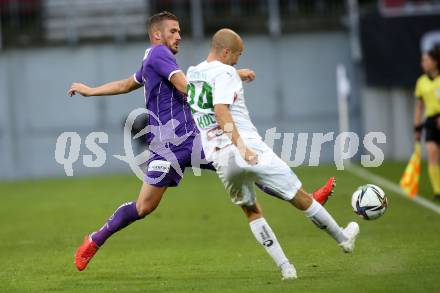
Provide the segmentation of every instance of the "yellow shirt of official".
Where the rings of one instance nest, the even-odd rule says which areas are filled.
[[[430,117],[435,115],[440,114],[440,74],[434,79],[429,78],[428,75],[424,74],[417,81],[414,95],[418,98],[422,99],[424,103],[425,109],[425,116]]]

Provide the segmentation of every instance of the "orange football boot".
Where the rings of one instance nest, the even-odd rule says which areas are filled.
[[[82,244],[77,250],[75,256],[75,264],[78,270],[80,271],[84,270],[99,248],[95,242],[91,239],[89,235],[86,235]]]
[[[326,184],[313,192],[312,197],[322,205],[324,205],[327,201],[329,197],[333,194],[333,190],[336,185],[336,181],[335,177],[330,177],[332,178],[329,178]]]

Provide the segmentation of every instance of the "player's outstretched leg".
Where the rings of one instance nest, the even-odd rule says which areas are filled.
[[[353,221],[349,223],[346,228],[342,229],[322,205],[312,198],[304,191],[301,188],[290,202],[299,209],[305,212],[305,214],[318,228],[323,229],[333,238],[334,238],[346,253],[353,252],[356,238],[359,233],[359,225]]]
[[[77,250],[75,256],[75,264],[78,270],[84,270],[97,251],[105,242],[109,237],[118,231],[126,227],[130,224],[144,217],[153,211],[158,205],[167,187],[157,187],[144,183],[142,187],[137,201],[128,202],[121,205],[113,214],[102,227],[101,229],[91,234],[85,236],[83,243]]]
[[[336,185],[336,181],[335,177],[330,177],[332,178],[329,178],[325,185],[312,192],[312,197],[322,205],[324,205],[327,201],[329,197],[333,194],[334,188]],[[267,187],[267,186],[257,182],[254,184],[262,191],[269,195],[273,195],[273,191]]]
[[[336,181],[335,177],[330,177],[332,178],[329,178],[325,185],[312,192],[312,197],[318,202],[322,205],[324,205],[327,201],[329,197],[333,194],[334,187],[336,186]]]
[[[257,202],[255,205],[249,206],[241,206],[248,220],[251,230],[258,242],[262,245],[273,260],[280,269],[283,280],[290,279],[296,279],[297,275],[296,271],[294,267],[289,261],[285,255],[274,233],[269,225],[263,217],[261,208]]]

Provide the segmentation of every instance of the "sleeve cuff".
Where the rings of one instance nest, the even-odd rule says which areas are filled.
[[[230,106],[231,105],[234,103],[232,99],[231,101],[218,101],[213,103],[213,105],[217,105],[221,104]]]
[[[133,73],[133,78],[136,83],[140,85],[143,85],[143,83],[137,80],[136,76],[136,72],[134,75]]]
[[[168,76],[168,80],[170,80],[173,75],[178,72],[183,71],[179,69],[172,71]]]

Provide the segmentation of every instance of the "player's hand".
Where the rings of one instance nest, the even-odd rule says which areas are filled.
[[[91,88],[81,83],[73,83],[68,91],[67,95],[71,97],[77,93],[82,95],[83,96],[88,97],[86,96],[91,96],[92,94]]]
[[[258,162],[258,156],[256,152],[255,152],[251,149],[247,147],[246,146],[244,158],[247,163],[251,165],[256,165]]]
[[[422,132],[420,131],[415,131],[414,135],[415,133],[415,138],[416,142],[420,142],[421,140],[421,136]]]
[[[421,123],[419,124],[414,125],[414,134],[416,142],[420,142],[421,140],[421,136],[422,134],[423,124]],[[437,124],[438,124],[440,120],[437,120]]]
[[[250,69],[238,69],[237,72],[239,75],[242,81],[250,82],[254,80],[256,77],[256,75],[254,71]]]

